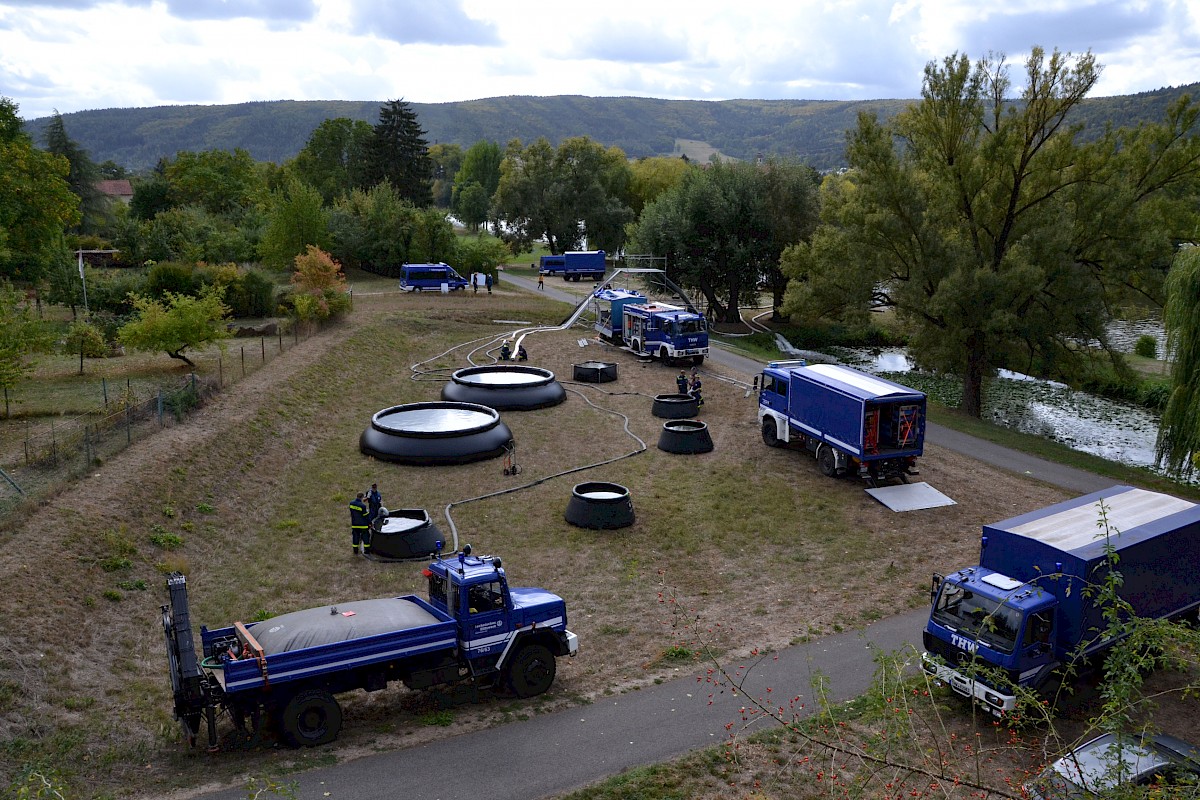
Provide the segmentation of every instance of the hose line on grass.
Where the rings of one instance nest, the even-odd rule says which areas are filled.
[[[618,411],[598,406],[576,389],[570,388],[568,390],[577,395],[592,407],[600,411],[622,417],[624,432],[638,443],[639,447],[631,452],[593,463],[579,466],[551,474],[518,486],[510,487],[478,496],[452,502],[445,507],[444,514],[453,538],[453,553],[459,550],[458,532],[450,511],[454,507],[519,491],[537,486],[555,478],[607,465],[643,453],[648,449],[646,443],[630,430],[630,421],[628,416]],[[638,393],[618,393],[622,394],[640,394]]]

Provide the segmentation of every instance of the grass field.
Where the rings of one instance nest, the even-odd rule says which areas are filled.
[[[753,397],[716,367],[707,367],[705,412],[717,449],[704,456],[672,456],[654,448],[661,422],[650,415],[652,395],[673,390],[673,372],[603,348],[583,329],[533,334],[526,340],[532,363],[567,378],[575,361],[603,358],[620,363],[618,383],[569,387],[567,402],[553,408],[503,415],[518,444],[521,477],[503,476],[498,460],[438,469],[380,463],[360,454],[357,438],[376,410],[400,403],[436,399],[449,369],[485,362],[516,319],[543,325],[561,320],[562,305],[500,286],[494,294],[402,295],[386,280],[354,278],[355,311],[346,322],[312,337],[247,377],[189,420],[127,450],[34,510],[28,522],[9,531],[0,558],[0,774],[16,776],[37,768],[68,786],[72,797],[128,797],[240,784],[247,775],[274,776],[581,703],[680,674],[679,652],[694,650],[700,638],[730,657],[855,627],[926,601],[929,572],[968,562],[978,549],[978,525],[1060,500],[1063,494],[930,446],[922,476],[961,503],[898,516],[864,494],[856,482],[822,479],[810,457],[762,446]],[[425,507],[444,529],[446,505],[641,449],[619,417],[650,447],[624,460],[453,510],[461,541],[502,557],[514,585],[539,585],[563,595],[583,652],[561,666],[552,692],[527,702],[498,699],[444,711],[431,695],[402,689],[342,696],[347,722],[338,744],[308,753],[254,746],[212,758],[186,748],[173,721],[159,613],[164,572],[177,568],[189,574],[193,620],[211,627],[345,600],[424,591],[419,564],[376,564],[349,556],[346,503],[375,480],[390,507]],[[574,529],[561,518],[574,481],[614,480],[630,488],[639,520],[630,529],[602,532]]]

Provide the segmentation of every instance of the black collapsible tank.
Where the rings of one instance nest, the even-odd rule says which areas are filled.
[[[529,410],[553,406],[565,401],[566,392],[551,371],[531,366],[499,364],[460,369],[453,373],[451,381],[443,387],[442,396],[443,400],[480,404],[499,410]]]
[[[365,454],[385,461],[426,466],[461,464],[500,456],[512,447],[513,436],[495,409],[478,404],[455,402],[425,402],[394,406],[380,411],[373,415],[370,426],[360,435],[360,450]]]

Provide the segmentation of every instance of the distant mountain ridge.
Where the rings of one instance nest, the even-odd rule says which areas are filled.
[[[621,97],[550,96],[513,96],[437,104],[411,103],[431,142],[456,143],[465,148],[484,138],[504,145],[515,137],[527,144],[543,136],[556,146],[563,138],[586,135],[606,146],[618,146],[631,158],[673,154],[679,141],[702,143],[731,158],[752,159],[759,155],[796,157],[821,170],[844,166],[845,132],[854,126],[859,112],[870,112],[887,119],[915,100],[827,101],[799,100],[746,100],[706,101]],[[246,149],[255,160],[280,163],[298,154],[314,128],[327,118],[344,117],[376,123],[382,101],[302,101],[282,100],[211,106],[169,106],[81,111],[63,115],[67,133],[99,163],[109,160],[133,170],[143,170],[181,150]],[[1099,132],[1107,122],[1119,127],[1163,119],[1167,105],[1183,94],[1198,95],[1200,83],[1129,95],[1085,100],[1074,119]],[[26,129],[41,146],[48,116],[26,122]]]

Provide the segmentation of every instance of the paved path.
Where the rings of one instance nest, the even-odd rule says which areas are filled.
[[[695,669],[676,680],[562,711],[417,747],[365,757],[347,763],[288,776],[299,782],[301,800],[329,798],[432,800],[525,800],[564,793],[630,768],[664,761],[726,740],[726,724],[739,720],[744,699],[727,690],[717,694]],[[920,634],[927,612],[921,609],[874,623],[862,631],[840,634],[771,655],[756,663],[745,686],[752,696],[764,696],[768,687],[806,693],[814,674],[828,675],[833,700],[857,697],[869,685],[874,668],[872,648],[890,652],[906,646],[919,647]],[[927,429],[927,440],[993,464],[1081,493],[1111,485],[1111,481],[975,439],[931,423]],[[710,359],[749,378],[761,369],[761,363],[716,347]],[[537,292],[536,281],[502,274],[502,280]],[[545,295],[567,302],[578,302],[573,296],[546,284]],[[245,798],[244,788],[206,796],[217,800]]]

